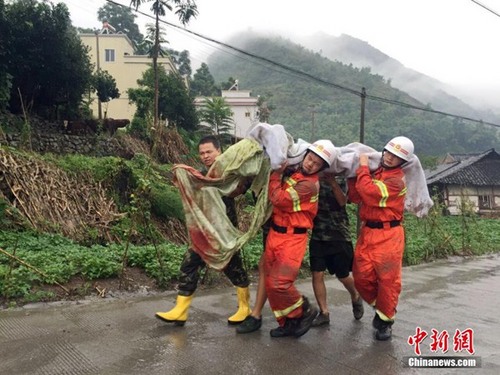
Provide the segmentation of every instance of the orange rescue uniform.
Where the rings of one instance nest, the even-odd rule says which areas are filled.
[[[270,305],[280,326],[284,325],[286,318],[300,318],[303,312],[302,307],[303,301],[301,293],[295,287],[294,283],[298,275],[301,264],[306,251],[308,238],[307,230],[313,227],[313,220],[317,213],[319,188],[318,175],[304,175],[299,171],[294,173],[289,177],[285,177],[283,183],[281,173],[273,172],[270,177],[269,188],[269,198],[273,206],[271,229],[267,237],[264,259],[265,286]]]
[[[405,238],[404,229],[402,225],[406,187],[404,179],[404,173],[400,167],[392,169],[378,168],[372,175],[367,166],[360,166],[356,172],[358,179],[349,179],[348,184],[349,188],[348,195],[351,202],[360,204],[360,218],[363,223],[356,246],[353,267],[353,275],[356,288],[365,301],[375,307],[380,317],[384,320],[394,320],[398,300],[401,290],[402,260],[404,250]]]

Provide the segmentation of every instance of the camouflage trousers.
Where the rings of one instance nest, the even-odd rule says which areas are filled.
[[[206,264],[198,254],[189,248],[185,255],[180,268],[181,273],[178,286],[179,291],[178,295],[188,296],[192,295],[196,290],[202,268],[206,267]],[[243,266],[243,263],[239,252],[234,254],[227,266],[223,271],[234,286],[239,287],[249,287],[249,281],[247,273]]]

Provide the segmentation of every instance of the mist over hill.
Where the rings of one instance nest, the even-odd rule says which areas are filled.
[[[318,33],[311,36],[307,36],[296,39],[294,41],[334,61],[336,60],[360,68],[369,67],[374,74],[382,75],[385,79],[390,80],[392,86],[408,93],[424,104],[430,104],[434,109],[454,114],[461,115],[496,123],[500,121],[500,102],[497,102],[497,107],[490,107],[485,103],[484,96],[477,92],[469,89],[466,93],[463,87],[449,85],[412,69],[406,67],[398,61],[372,46],[368,42],[343,34],[337,37],[323,33]]]
[[[321,138],[331,139],[336,145],[343,145],[360,140],[360,129],[361,89],[365,88],[368,95],[366,101],[364,142],[380,150],[392,136],[405,135],[413,140],[419,153],[427,155],[441,155],[447,152],[459,152],[482,151],[494,147],[499,148],[500,138],[498,128],[472,123],[455,118],[413,109],[393,103],[395,101],[479,119],[479,112],[443,90],[438,81],[428,77],[420,77],[417,72],[413,72],[414,87],[421,87],[415,83],[430,80],[432,96],[422,99],[402,89],[396,88],[393,79],[388,79],[366,67],[357,67],[352,63],[346,64],[339,60],[340,50],[346,51],[343,56],[356,55],[355,49],[369,51],[364,60],[388,60],[394,68],[401,64],[376,50],[361,43],[347,43],[345,37],[342,42],[346,47],[331,50],[338,58],[327,57],[325,48],[320,49],[321,53],[290,40],[280,37],[247,32],[232,37],[227,43],[248,53],[244,54],[234,51],[220,50],[211,55],[207,61],[210,71],[217,82],[225,82],[230,77],[238,79],[240,89],[251,90],[253,96],[260,96],[271,111],[268,123],[282,123],[295,138],[302,138],[310,141]],[[431,101],[439,100],[439,105],[447,105],[446,110]]]

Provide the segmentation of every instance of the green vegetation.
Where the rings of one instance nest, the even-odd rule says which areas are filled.
[[[119,244],[83,246],[59,235],[42,234],[29,231],[22,232],[0,231],[0,248],[43,272],[44,277],[4,254],[0,254],[0,295],[7,299],[20,298],[24,301],[33,301],[51,297],[39,292],[36,287],[42,284],[64,283],[75,277],[88,281],[105,278],[120,277],[125,258],[125,266],[142,268],[160,286],[177,279],[182,258],[187,246],[174,244],[164,241],[147,245]],[[442,216],[437,207],[425,219],[418,219],[409,214],[405,219],[407,242],[404,257],[404,265],[413,265],[455,255],[479,255],[499,251],[500,235],[500,220],[481,218],[470,214],[458,216]],[[243,258],[248,269],[256,270],[262,251],[262,236],[260,234],[243,248]],[[355,232],[355,206],[350,205],[349,210],[353,232]],[[307,256],[304,260],[304,270],[307,275]]]
[[[151,119],[154,115],[154,94],[155,76],[158,80],[159,91],[158,104],[158,109],[161,116],[158,118],[163,121],[168,120],[170,125],[179,127],[188,130],[194,130],[198,123],[196,112],[192,99],[185,88],[182,78],[172,73],[167,74],[164,66],[159,66],[156,75],[152,68],[149,69],[144,72],[142,78],[138,80],[139,88],[132,88],[128,89],[129,100],[137,106],[137,110],[134,117],[137,121],[141,119]]]
[[[488,253],[500,251],[500,220],[496,219],[480,218],[474,215],[465,214],[458,216],[442,216],[437,209],[433,209],[429,216],[424,219],[418,219],[410,215],[405,218],[406,238],[406,247],[403,261],[405,265],[412,265],[447,257],[453,255],[467,256],[472,255],[482,255]]]
[[[97,19],[101,22],[106,21],[111,25],[119,32],[126,34],[128,38],[132,41],[134,45],[138,50],[139,54],[146,54],[146,49],[141,47],[145,37],[140,32],[139,27],[135,22],[137,15],[133,13],[131,8],[125,6],[121,6],[107,1],[103,6],[98,9],[98,15]],[[86,32],[94,33],[94,30],[89,30]]]
[[[54,121],[65,119],[91,119],[89,107],[92,100],[89,94],[96,92],[106,111],[109,101],[120,97],[115,80],[107,71],[96,71],[96,66],[91,61],[89,50],[83,43],[71,22],[68,7],[63,3],[55,4],[33,0],[17,0],[5,2],[0,0],[0,113],[5,112],[24,117],[23,144],[29,149],[29,135],[37,129],[30,125],[31,119],[38,118]],[[168,119],[170,124],[192,130],[198,124],[192,99],[186,89],[185,80],[190,81],[191,69],[188,51],[162,50],[161,42],[169,43],[160,37],[159,17],[172,10],[183,24],[187,24],[190,18],[198,15],[194,1],[154,1],[150,4],[156,20],[149,49],[147,49],[147,40],[140,34],[138,26],[134,22],[135,16],[129,8],[108,3],[99,9],[98,16],[99,21],[107,20],[121,33],[125,33],[133,41],[138,53],[149,52],[153,65],[140,82],[140,88],[134,91],[130,98],[140,107],[134,125],[137,134],[151,128],[150,121],[157,130],[159,121]],[[164,67],[157,65],[157,59],[163,52],[170,55],[180,75],[166,75]],[[131,1],[136,8],[148,1]],[[80,29],[88,33],[97,31],[90,29]],[[5,132],[5,123],[0,123]]]
[[[90,175],[94,181],[104,184],[115,194],[115,200],[120,206],[122,210],[126,211],[129,204],[130,195],[142,184],[147,184],[147,191],[144,197],[149,201],[153,211],[159,218],[175,218],[183,220],[183,212],[179,194],[177,190],[168,181],[171,165],[152,165],[150,160],[144,154],[137,154],[132,160],[126,160],[115,157],[104,157],[98,158],[75,154],[62,157],[50,154],[41,157],[46,161],[50,162],[69,173],[75,176]]]
[[[234,124],[233,117],[232,119],[233,114],[232,110],[223,97],[214,96],[210,98],[206,98],[203,106],[199,113],[200,120],[208,125],[204,126],[207,135],[211,134],[215,134],[218,138],[221,144],[222,145],[231,143],[231,134]]]
[[[33,287],[42,283],[53,284],[58,283],[62,284],[77,276],[87,281],[104,278],[119,277],[122,269],[122,261],[124,253],[124,246],[113,244],[108,246],[94,245],[90,247],[83,246],[59,235],[40,234],[33,232],[12,232],[0,231],[0,248],[6,251],[42,272],[46,277],[3,254],[0,255],[0,292],[3,297],[10,298],[25,298],[30,295]],[[167,243],[161,243],[156,248],[152,245],[137,246],[129,245],[127,253],[127,265],[131,267],[139,267],[145,270],[150,277],[156,279],[160,285],[178,276],[179,268],[186,247]],[[162,259],[163,270],[158,260],[157,254]]]
[[[138,9],[141,4],[148,2],[153,2],[150,9],[155,15],[155,22],[154,29],[152,25],[148,28],[153,31],[151,33],[151,39],[153,41],[153,47],[150,52],[150,57],[152,57],[154,82],[154,102],[153,109],[154,127],[157,128],[159,123],[159,98],[160,92],[159,75],[158,58],[161,53],[161,42],[164,42],[161,37],[160,16],[165,16],[168,11],[173,12],[177,15],[179,20],[184,26],[188,24],[192,16],[194,19],[198,13],[197,7],[195,1],[186,1],[176,0],[172,1],[168,0],[131,0],[130,5]]]
[[[8,31],[2,34],[2,43],[4,47],[0,52],[5,58],[0,66],[0,108],[7,107],[11,113],[22,114],[25,107],[29,109],[30,115],[37,115],[54,119],[61,115],[65,118],[77,115],[82,98],[89,88],[92,77],[92,66],[86,49],[72,26],[67,6],[62,3],[54,5],[50,3],[31,0],[6,2],[5,7],[0,6],[0,18]]]

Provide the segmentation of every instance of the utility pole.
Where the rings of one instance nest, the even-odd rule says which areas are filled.
[[[96,30],[95,32],[96,38],[96,66],[97,72],[99,75],[100,69],[100,61],[99,42],[99,31]],[[97,98],[98,102],[98,119],[101,120],[102,120],[102,104],[99,98],[100,97]]]
[[[361,96],[361,106],[360,125],[360,132],[359,139],[360,143],[364,143],[364,135],[365,115],[365,107],[366,95],[366,91],[365,87],[362,87]]]
[[[361,104],[360,125],[360,130],[359,139],[360,143],[364,143],[364,136],[365,114],[366,92],[366,91],[365,87],[362,87],[361,94]],[[361,222],[359,214],[359,204],[357,207],[357,221],[356,225],[357,235],[359,237],[361,226]]]
[[[311,110],[311,142],[314,142],[316,137],[315,124],[315,105],[312,105],[310,106]]]

